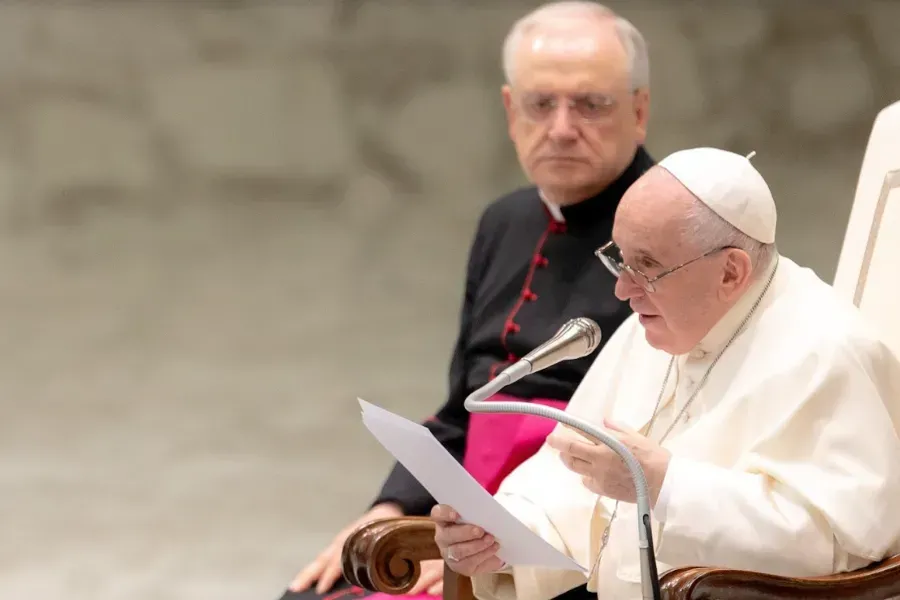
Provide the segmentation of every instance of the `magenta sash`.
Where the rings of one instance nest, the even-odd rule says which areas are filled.
[[[494,494],[503,480],[517,467],[539,450],[546,438],[552,431],[556,424],[553,420],[530,415],[508,414],[471,414],[467,437],[467,443],[463,463],[464,468],[490,493]],[[565,410],[566,402],[543,399],[533,399],[528,402]],[[524,401],[501,393],[489,398],[488,402],[501,401]]]

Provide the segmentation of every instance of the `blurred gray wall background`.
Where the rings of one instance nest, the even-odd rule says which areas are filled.
[[[276,598],[293,573],[369,502],[390,461],[359,424],[357,394],[418,420],[443,402],[444,374],[453,338],[465,254],[477,214],[487,201],[524,182],[507,139],[500,100],[500,44],[511,23],[537,1],[329,0],[46,2],[32,0],[0,3],[0,415],[0,596],[79,599]],[[878,109],[900,97],[900,3],[893,1],[632,0],[609,2],[642,29],[651,44],[653,94],[650,149],[659,158],[678,148],[705,144],[750,153],[777,195],[782,251],[831,281],[869,129]]]

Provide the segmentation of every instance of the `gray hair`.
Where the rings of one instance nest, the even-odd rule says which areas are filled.
[[[767,244],[758,241],[745,234],[728,222],[697,198],[693,198],[692,204],[685,218],[685,235],[700,247],[702,251],[708,251],[715,248],[730,247],[741,249],[749,255],[754,272],[753,278],[760,276],[771,263],[778,251],[774,243]]]
[[[649,89],[650,82],[649,67],[649,59],[646,41],[638,29],[631,23],[603,4],[587,0],[564,0],[545,4],[520,19],[513,25],[504,42],[503,49],[503,69],[507,83],[511,85],[513,80],[514,63],[515,55],[524,38],[530,30],[552,18],[572,16],[580,16],[598,21],[614,19],[615,29],[628,57],[632,90]]]

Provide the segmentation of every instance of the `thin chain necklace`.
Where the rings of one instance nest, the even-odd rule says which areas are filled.
[[[661,446],[688,409],[705,384],[712,370],[726,351],[742,331],[758,307],[771,285],[778,266],[778,258],[776,254],[776,263],[763,289],[748,312],[727,342],[710,364],[699,383],[686,402],[661,437],[658,443]],[[616,501],[613,512],[601,538],[601,545],[597,556],[587,577],[587,582],[591,581],[599,565],[605,549],[608,543],[612,524],[615,520],[620,501]],[[673,355],[669,362],[667,370],[652,414],[647,427],[647,435],[648,439],[656,420],[669,378],[675,363],[675,356]]]

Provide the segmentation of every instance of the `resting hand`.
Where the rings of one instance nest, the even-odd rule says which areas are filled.
[[[448,566],[454,571],[465,576],[471,576],[500,570],[505,563],[498,557],[499,543],[490,535],[477,526],[459,523],[460,517],[450,506],[438,505],[432,509],[431,516],[436,523],[435,541]]]
[[[582,476],[583,485],[592,492],[618,500],[632,503],[636,502],[636,493],[630,472],[619,455],[601,442],[596,443],[580,435],[575,436],[561,428],[548,437],[547,445],[558,451],[563,464],[570,470]],[[637,432],[615,424],[605,419],[604,426],[610,434],[624,444],[641,464],[649,485],[651,507],[655,505],[667,471],[671,455],[669,451]]]
[[[317,581],[316,593],[322,595],[329,591],[342,574],[341,567],[341,555],[344,542],[355,529],[365,523],[381,519],[403,516],[403,512],[398,505],[391,503],[383,503],[375,506],[358,519],[345,527],[321,553],[295,577],[289,587],[291,592],[301,592],[311,588],[313,583]]]
[[[444,560],[429,560],[420,562],[421,571],[419,578],[414,586],[408,591],[406,595],[416,595],[424,593],[436,596],[442,596],[443,584]]]

